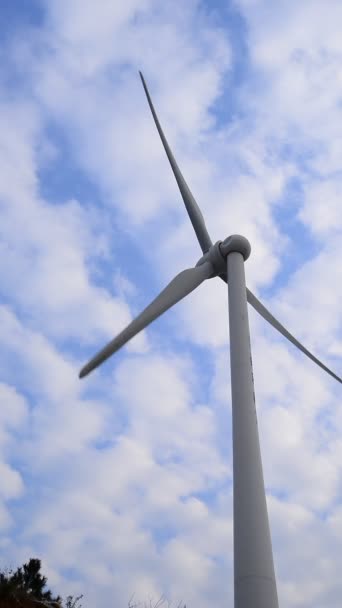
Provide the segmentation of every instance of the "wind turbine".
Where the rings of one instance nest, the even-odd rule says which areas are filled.
[[[80,378],[86,376],[149,324],[208,279],[218,276],[228,283],[231,376],[232,403],[234,526],[234,608],[279,608],[265,492],[256,413],[248,317],[247,302],[267,321],[296,347],[341,384],[342,379],[327,367],[308,350],[275,318],[246,286],[245,280],[244,263],[250,255],[251,248],[247,238],[236,234],[213,244],[206,228],[203,216],[178,166],[162,130],[143,76],[140,71],[140,76],[153,117],[203,254],[194,268],[187,269],[178,274],[158,296],[126,328],[91,359],[80,371]]]

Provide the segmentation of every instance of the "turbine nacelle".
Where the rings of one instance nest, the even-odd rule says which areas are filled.
[[[220,245],[220,250],[225,259],[230,252],[236,252],[241,253],[245,262],[249,258],[251,251],[251,246],[247,238],[243,236],[238,234],[234,234],[226,238]]]

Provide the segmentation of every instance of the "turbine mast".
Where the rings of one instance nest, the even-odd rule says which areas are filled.
[[[243,237],[235,235],[229,239],[229,246],[221,245],[222,253],[227,256],[231,371],[233,448],[234,534],[234,608],[278,608],[278,601],[264,483],[255,404],[254,387],[249,331],[244,264],[250,253],[250,243]]]

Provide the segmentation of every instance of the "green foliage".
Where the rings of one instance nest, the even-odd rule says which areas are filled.
[[[41,560],[32,558],[21,567],[14,572],[11,570],[0,572],[0,604],[1,608],[37,608],[40,606],[48,608],[63,608],[62,598],[59,596],[54,597],[49,589],[46,589],[47,578],[40,573],[41,564]],[[75,597],[69,595],[66,599],[65,608],[81,608],[79,601],[82,596]]]

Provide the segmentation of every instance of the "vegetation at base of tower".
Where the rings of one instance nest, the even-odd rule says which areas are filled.
[[[82,608],[80,601],[84,595],[75,596],[68,595],[64,601],[59,595],[54,597],[51,591],[46,588],[47,582],[47,578],[40,573],[41,561],[36,558],[32,558],[14,571],[12,569],[0,571],[0,608]],[[167,608],[171,608],[171,602],[166,599],[163,594],[155,603],[150,597],[149,602],[133,602],[134,592],[128,603],[128,608]],[[185,604],[180,601],[176,608],[186,608]]]
[[[31,558],[28,563],[25,563],[15,571],[11,570],[0,571],[0,608],[81,608],[80,600],[82,595],[77,597],[69,596],[63,601],[60,596],[54,596],[50,590],[46,588],[47,578],[40,573],[41,563],[40,559]]]

